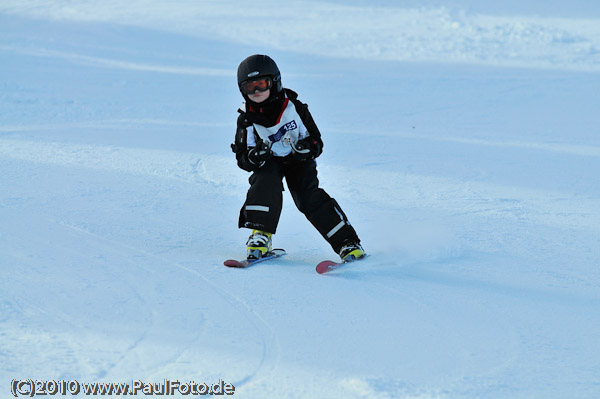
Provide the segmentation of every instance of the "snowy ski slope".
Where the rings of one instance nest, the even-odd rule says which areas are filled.
[[[0,0],[0,397],[10,397],[14,379],[118,383],[180,381],[213,384],[222,380],[235,386],[234,398],[571,399],[600,397],[600,112],[600,6],[588,1],[477,1],[253,1],[182,1]],[[237,216],[246,193],[248,173],[238,169],[230,149],[241,99],[234,78],[238,63],[252,53],[268,53],[280,64],[283,82],[308,103],[326,144],[318,163],[321,184],[344,207],[371,257],[326,276],[314,273],[316,263],[336,256],[295,207],[287,192],[275,246],[286,248],[288,256],[241,271],[224,268],[223,259],[243,257],[248,231],[237,229]]]

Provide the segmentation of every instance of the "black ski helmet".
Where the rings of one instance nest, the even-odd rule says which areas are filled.
[[[238,87],[246,100],[248,100],[247,95],[242,91],[241,86],[243,82],[261,77],[267,77],[271,78],[273,85],[271,89],[271,94],[269,100],[276,98],[283,90],[280,71],[277,65],[273,59],[266,55],[255,54],[248,57],[240,63],[237,73]]]

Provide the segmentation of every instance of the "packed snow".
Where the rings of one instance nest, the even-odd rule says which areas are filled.
[[[17,380],[133,383],[188,382],[233,384],[235,398],[571,399],[600,397],[600,117],[600,5],[590,1],[507,1],[496,4],[479,0],[436,1],[183,1],[0,0],[0,397],[10,397]],[[236,228],[250,175],[238,168],[230,148],[241,101],[234,74],[240,61],[254,53],[267,53],[279,63],[284,85],[297,91],[310,108],[326,144],[318,163],[321,186],[343,206],[370,257],[325,276],[314,272],[318,261],[338,258],[285,194],[284,208],[273,246],[287,249],[287,256],[243,270],[222,267],[225,259],[244,257],[248,230]]]

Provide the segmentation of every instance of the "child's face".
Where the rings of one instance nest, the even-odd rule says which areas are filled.
[[[260,103],[264,101],[269,98],[270,94],[270,89],[267,90],[262,92],[255,90],[253,94],[248,94],[249,99],[254,102],[256,103]]]

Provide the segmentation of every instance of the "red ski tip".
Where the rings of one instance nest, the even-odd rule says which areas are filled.
[[[319,263],[316,267],[316,271],[320,274],[324,274],[336,269],[337,268],[341,265],[341,263],[328,260]]]

